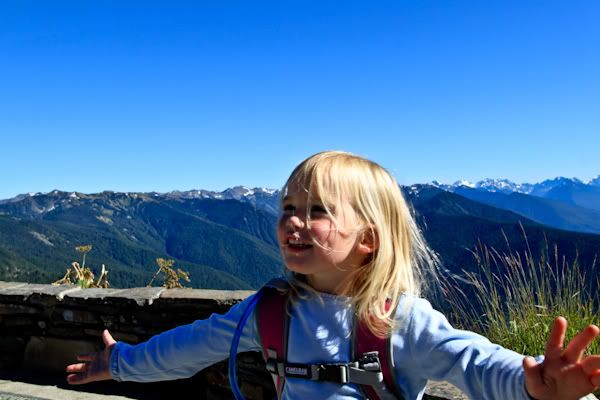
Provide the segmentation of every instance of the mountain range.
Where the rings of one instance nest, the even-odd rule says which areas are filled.
[[[22,196],[0,204],[0,279],[23,280],[33,282],[48,282],[58,279],[78,256],[73,247],[84,244],[91,244],[93,248],[86,260],[98,267],[102,262],[108,266],[110,281],[114,286],[144,286],[156,269],[155,258],[166,257],[176,260],[176,267],[190,271],[193,287],[236,288],[247,288],[259,286],[264,279],[279,274],[282,267],[274,235],[275,216],[246,201],[177,194],[160,195],[155,193],[123,193],[105,192],[97,194],[54,192]]]
[[[175,267],[190,271],[192,287],[232,289],[257,287],[270,278],[280,274],[283,267],[279,254],[274,228],[279,207],[279,191],[257,188],[234,187],[221,192],[198,190],[163,193],[120,193],[107,191],[95,194],[55,191],[47,193],[31,193],[0,201],[0,279],[47,283],[61,278],[68,266],[80,256],[74,247],[89,243],[94,247],[85,260],[97,271],[101,264],[106,264],[113,287],[144,286],[158,268],[154,260],[159,257],[175,259]],[[508,190],[510,181],[488,181],[473,185],[459,184],[451,185],[431,184],[401,187],[431,247],[438,253],[445,269],[454,274],[477,268],[472,251],[479,242],[499,250],[524,251],[528,249],[536,256],[554,251],[554,245],[568,261],[577,258],[580,265],[590,271],[600,246],[599,210],[593,207],[600,203],[600,177],[588,183],[560,178],[513,192]]]
[[[434,181],[431,185],[492,206],[512,211],[540,223],[561,229],[593,233],[600,233],[600,176],[585,183],[577,178],[570,179],[561,177],[534,184],[517,184],[505,179],[488,179],[473,183],[465,181],[459,181],[451,185],[445,185]]]
[[[584,187],[600,187],[600,174],[597,177],[586,182],[576,178],[572,178],[558,177],[533,184],[529,183],[515,183],[507,179],[493,179],[487,178],[475,183],[464,180],[457,181],[452,184],[445,184],[434,181],[430,185],[450,191],[458,187],[466,187],[493,192],[499,192],[510,193],[514,192],[535,195],[541,197],[546,197],[545,194],[558,188],[573,187],[577,186]]]

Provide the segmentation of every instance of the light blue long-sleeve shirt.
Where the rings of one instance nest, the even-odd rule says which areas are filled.
[[[524,387],[523,356],[490,342],[485,338],[472,332],[454,329],[442,314],[434,310],[427,300],[403,298],[397,312],[399,328],[394,330],[392,341],[396,380],[406,400],[421,399],[428,379],[449,381],[461,389],[472,399],[498,399],[531,400]],[[118,341],[111,356],[110,369],[113,378],[120,381],[156,381],[190,377],[200,370],[228,357],[231,341],[238,321],[251,298],[232,307],[225,315],[214,314],[210,318],[179,327],[155,336],[146,342],[133,346]],[[350,362],[353,313],[344,297],[322,294],[322,302],[313,298],[296,300],[292,306],[288,344],[288,362],[306,364]],[[283,392],[283,399],[355,399],[364,397],[356,385],[314,381],[288,377]],[[238,351],[261,351],[261,346],[255,317],[251,315],[242,333]]]

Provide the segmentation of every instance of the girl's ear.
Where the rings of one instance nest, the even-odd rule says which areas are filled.
[[[358,245],[359,251],[365,254],[369,254],[373,253],[377,249],[379,245],[379,241],[377,231],[374,226],[368,226],[361,234],[360,241]]]

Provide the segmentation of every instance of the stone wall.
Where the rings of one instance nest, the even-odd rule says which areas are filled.
[[[0,282],[0,369],[5,370],[20,370],[59,374],[64,372],[65,366],[76,361],[75,355],[102,349],[101,332],[108,328],[115,339],[131,343],[139,343],[160,332],[210,316],[213,312],[222,313],[251,294],[251,291],[230,291],[152,288],[117,289],[81,289],[77,286],[65,285],[57,286],[7,282]],[[270,376],[266,373],[260,353],[245,353],[238,356],[238,375],[242,390],[249,399],[273,398],[274,394]],[[230,398],[227,374],[227,365],[225,361],[205,370],[194,378],[201,383],[195,386],[197,395],[201,398]]]

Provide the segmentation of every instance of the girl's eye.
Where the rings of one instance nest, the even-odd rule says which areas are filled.
[[[313,205],[310,210],[311,215],[320,215],[327,214],[327,212],[325,208],[323,206],[319,205]]]
[[[285,214],[293,214],[295,211],[295,207],[292,205],[285,205],[283,208],[284,215]]]

